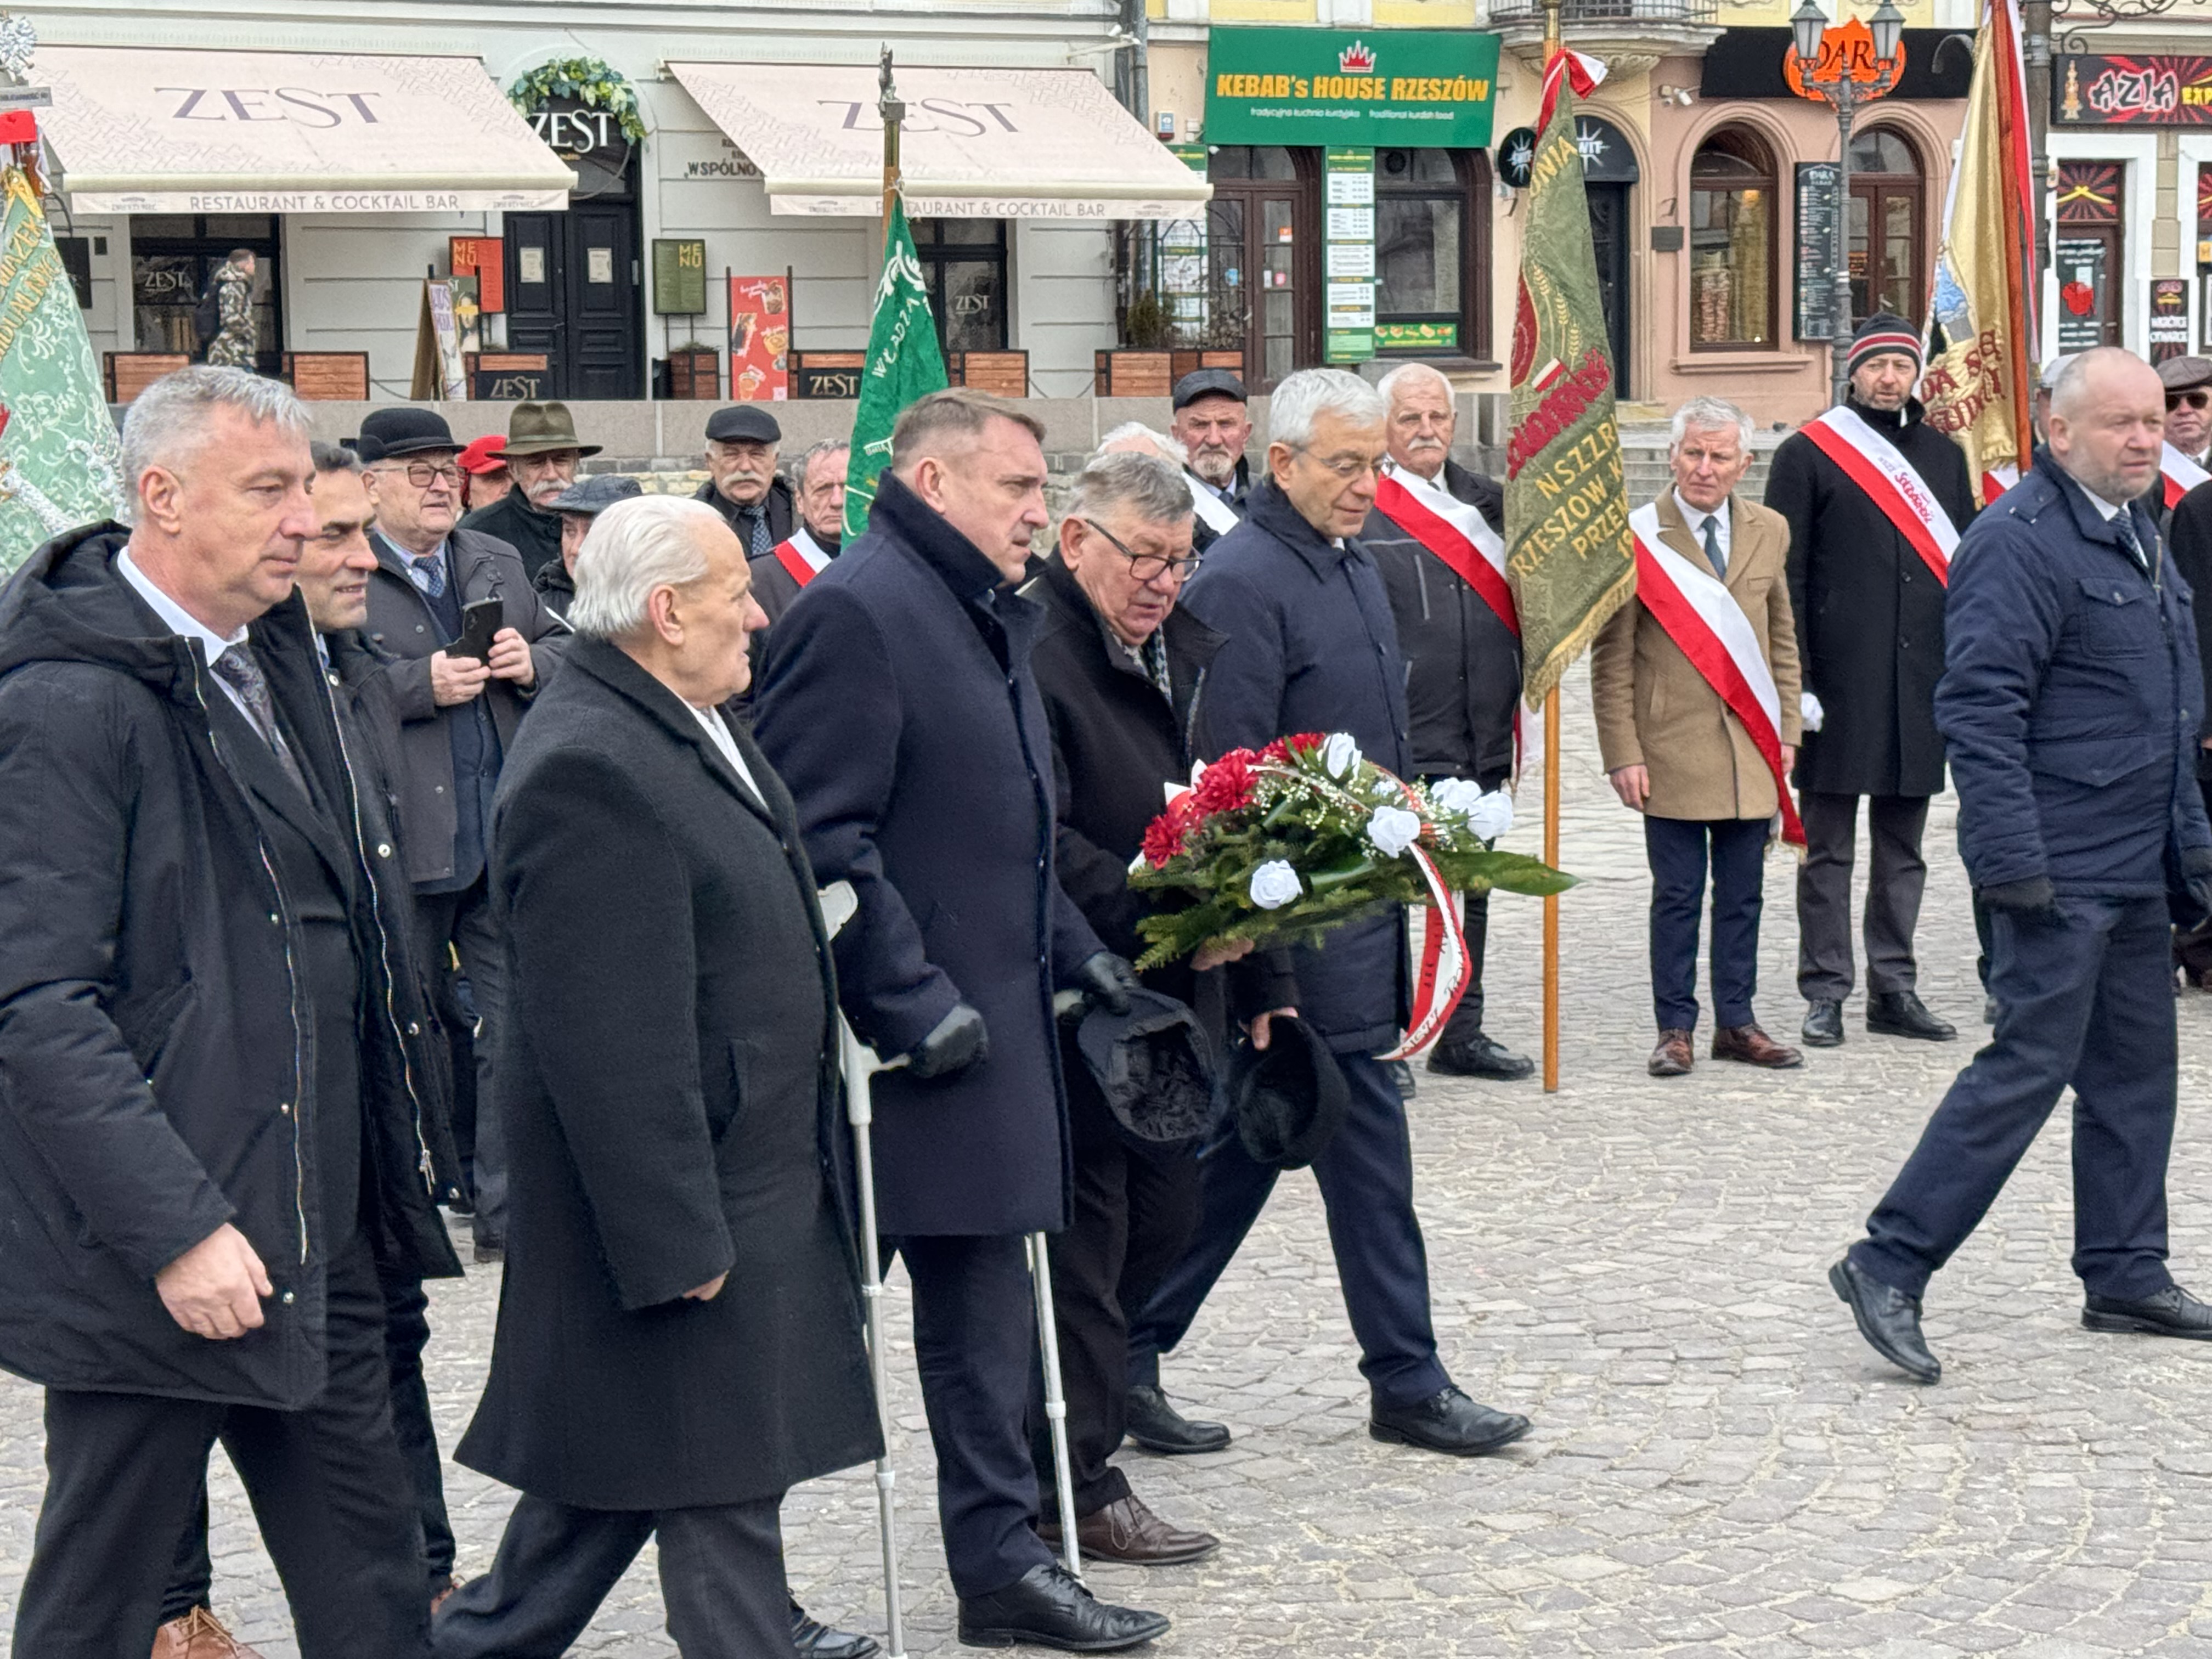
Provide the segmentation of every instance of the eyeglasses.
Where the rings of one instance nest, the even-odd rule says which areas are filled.
[[[1329,458],[1313,457],[1322,466],[1340,480],[1349,483],[1367,476],[1379,476],[1384,458],[1346,455]],[[1296,453],[1310,455],[1310,451],[1299,447]]]
[[[378,470],[391,471],[403,471],[410,484],[419,489],[428,489],[435,482],[442,481],[450,486],[459,486],[463,474],[457,463],[409,462],[403,468],[395,464]]]
[[[2201,412],[2212,406],[2212,389],[2199,388],[2188,391],[2166,393],[2165,400],[2166,408],[2169,413],[2185,404],[2191,410]]]
[[[1083,520],[1083,523],[1105,538],[1129,562],[1132,577],[1140,582],[1152,581],[1164,573],[1171,571],[1178,581],[1186,580],[1199,568],[1201,560],[1198,554],[1172,558],[1162,556],[1135,553],[1097,520]]]

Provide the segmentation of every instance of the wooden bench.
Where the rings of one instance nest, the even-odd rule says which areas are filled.
[[[1029,394],[1029,368],[1027,350],[975,351],[949,354],[947,363],[948,381],[951,386],[969,387],[1011,399],[1026,398]]]
[[[1166,398],[1170,394],[1174,379],[1172,354],[1165,350],[1098,350],[1095,354],[1095,395],[1101,398]]]
[[[368,401],[371,396],[368,352],[299,352],[284,354],[283,374],[301,400],[345,401]]]
[[[104,355],[105,392],[110,404],[128,404],[155,381],[191,365],[190,356],[179,353],[110,352]]]

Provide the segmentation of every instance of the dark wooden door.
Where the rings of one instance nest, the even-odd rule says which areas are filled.
[[[555,396],[581,400],[631,398],[644,396],[635,209],[632,204],[578,201],[562,213],[509,213],[505,217],[508,294],[507,343],[512,351],[544,351],[549,360],[549,383]]]
[[[1585,194],[1591,226],[1598,288],[1615,375],[1616,396],[1630,396],[1627,320],[1631,291],[1629,262],[1629,185],[1585,182]]]
[[[1215,191],[1207,213],[1210,286],[1217,331],[1228,335],[1240,324],[1249,383],[1254,392],[1269,391],[1289,373],[1320,362],[1320,254],[1314,180],[1298,152],[1273,147],[1224,147],[1211,157],[1210,180]]]

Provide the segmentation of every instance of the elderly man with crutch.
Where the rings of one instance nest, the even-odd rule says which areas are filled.
[[[754,714],[758,741],[794,797],[806,853],[821,883],[850,882],[858,908],[835,939],[842,1005],[861,1042],[904,1066],[885,1072],[874,1087],[874,1195],[885,1244],[904,1258],[913,1284],[916,1357],[938,1462],[939,1513],[963,1642],[1103,1652],[1142,1644],[1169,1628],[1164,1616],[1099,1603],[1036,1536],[1038,1491],[1024,1429],[1032,1370],[1030,1235],[1066,1225],[1067,1131],[1054,1050],[1053,995],[1067,988],[1126,1005],[1129,966],[1103,949],[1055,881],[1050,738],[1027,659],[1037,616],[1010,587],[1023,576],[1032,536],[1047,524],[1041,427],[1018,407],[962,390],[932,394],[902,415],[867,532],[805,588],[771,632]]]

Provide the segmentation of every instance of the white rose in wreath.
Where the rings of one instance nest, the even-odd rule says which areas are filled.
[[[1437,811],[1462,817],[1468,817],[1485,794],[1479,784],[1462,778],[1446,778],[1431,786],[1428,792],[1431,802]]]
[[[1278,860],[1264,862],[1253,872],[1249,885],[1249,896],[1258,908],[1272,910],[1295,901],[1302,896],[1304,888],[1297,872],[1288,861]]]
[[[1376,809],[1367,821],[1366,834],[1370,842],[1382,856],[1394,859],[1402,854],[1417,839],[1422,826],[1419,815],[1405,808],[1384,806]]]
[[[1323,752],[1324,768],[1331,776],[1340,781],[1346,780],[1353,775],[1361,763],[1362,756],[1356,742],[1349,733],[1339,732],[1328,736]]]
[[[1502,789],[1480,795],[1468,812],[1469,826],[1474,835],[1486,841],[1493,841],[1510,830],[1515,820],[1512,798]]]

